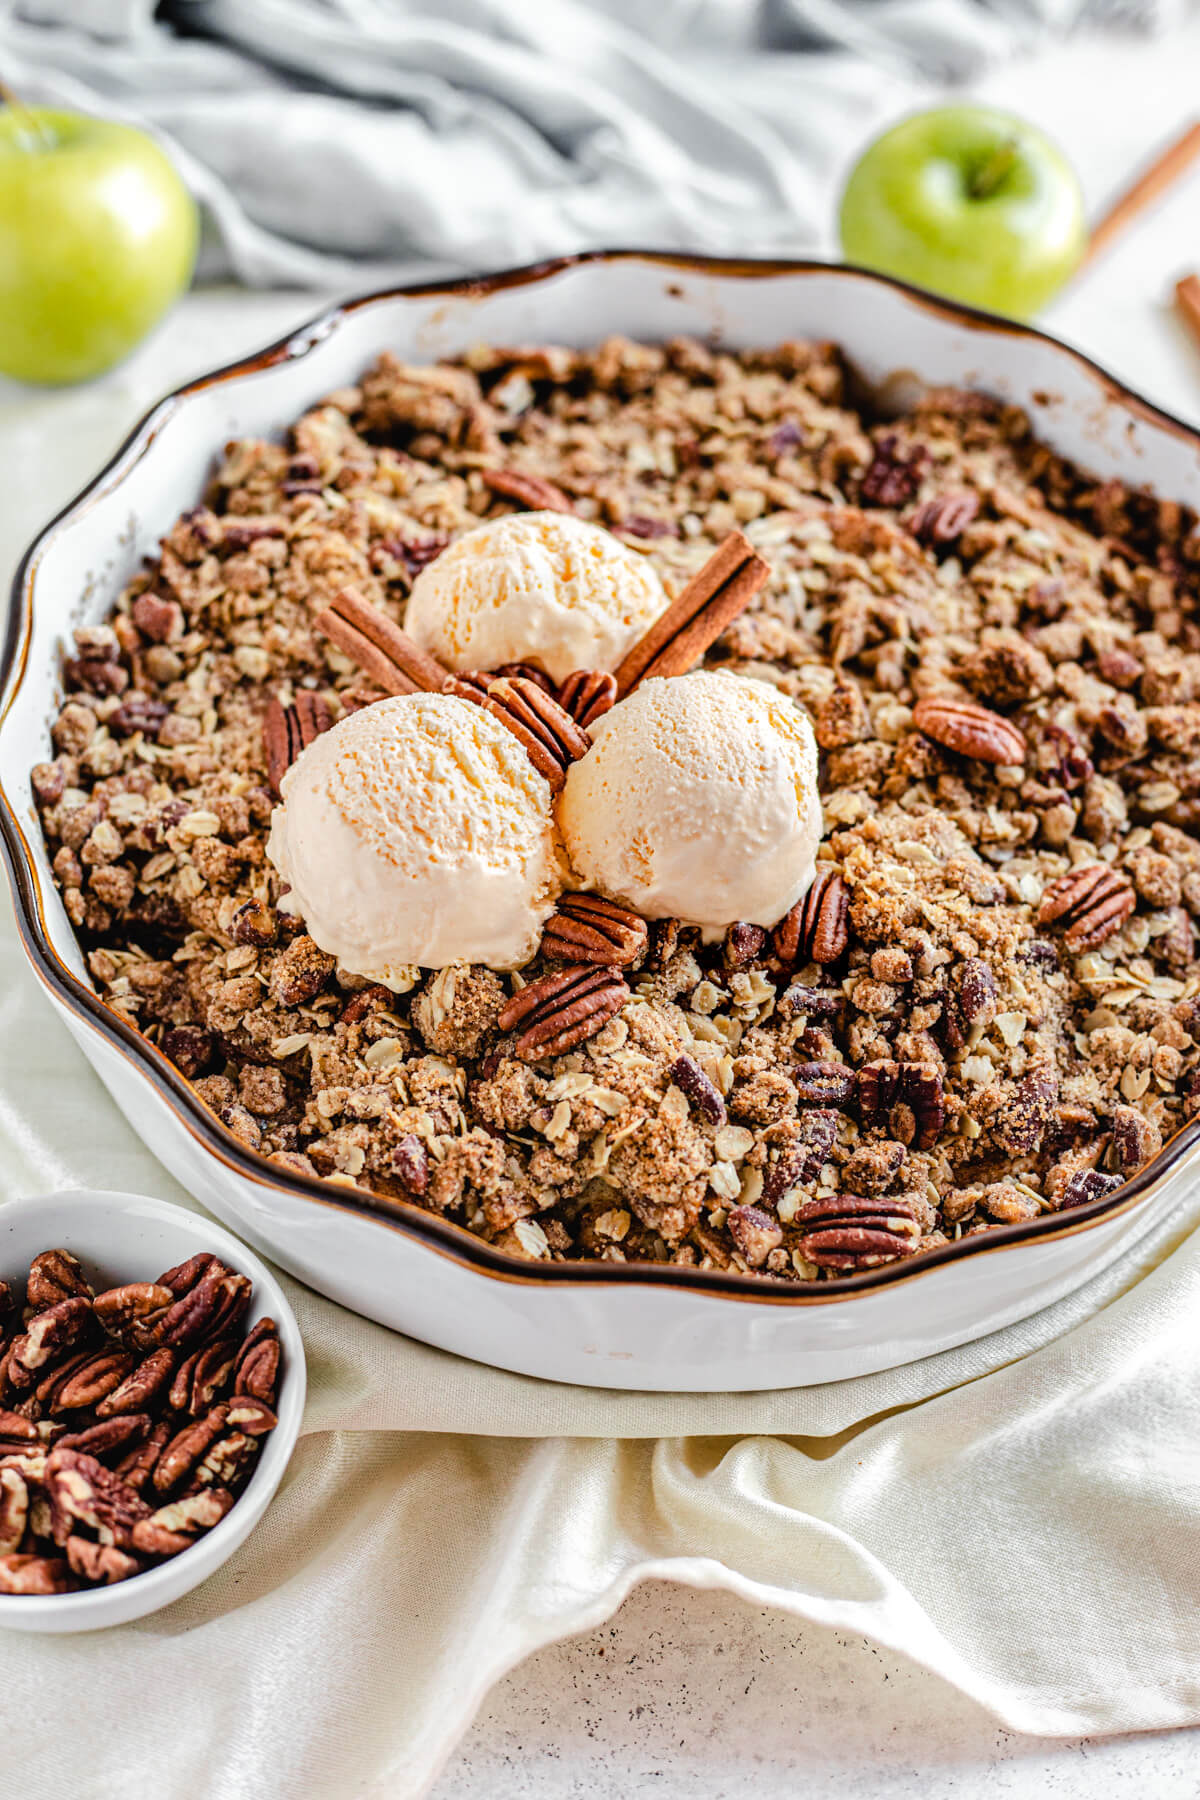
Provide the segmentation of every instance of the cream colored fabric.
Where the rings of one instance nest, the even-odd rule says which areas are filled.
[[[1020,1731],[1049,1734],[1125,1731],[1200,1721],[1200,1454],[1197,1450],[1200,1326],[1200,1193],[1118,1267],[1048,1313],[966,1349],[860,1381],[772,1395],[654,1396],[581,1391],[483,1369],[385,1332],[290,1284],[309,1354],[310,1394],[304,1434],[278,1499],[249,1543],[215,1579],[165,1613],[98,1637],[55,1640],[0,1634],[5,1772],[21,1771],[21,1792],[114,1800],[150,1790],[165,1800],[384,1800],[423,1793],[492,1681],[539,1645],[604,1620],[636,1582],[652,1577],[715,1587],[880,1641],[937,1671]],[[140,1147],[35,989],[6,920],[0,955],[0,1198],[85,1184],[187,1198]]]

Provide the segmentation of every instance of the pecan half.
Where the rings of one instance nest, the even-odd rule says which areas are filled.
[[[95,1325],[92,1303],[82,1296],[74,1296],[55,1303],[30,1320],[24,1335],[15,1340],[12,1349],[13,1361],[9,1369],[9,1381],[16,1376],[22,1386],[28,1386],[33,1376],[77,1346],[93,1333]]]
[[[512,997],[501,1011],[497,1021],[500,1031],[519,1031],[514,1047],[517,1057],[527,1061],[542,1060],[565,1052],[595,1035],[623,1007],[630,994],[627,984],[615,969],[576,963],[537,979]]]
[[[194,1479],[199,1486],[238,1489],[247,1477],[261,1447],[256,1438],[244,1432],[232,1431],[212,1444],[195,1469]]]
[[[251,898],[236,910],[230,922],[229,931],[235,943],[260,948],[268,947],[276,941],[279,928],[279,917],[275,910],[263,900]]]
[[[948,549],[955,544],[965,529],[975,518],[979,509],[979,497],[970,490],[935,496],[920,505],[908,520],[908,530],[924,546],[934,551]]]
[[[891,433],[881,438],[875,446],[873,459],[863,476],[860,484],[859,497],[862,504],[894,508],[904,505],[915,496],[931,459],[928,449],[922,445],[911,446],[907,453],[900,448],[899,434]]]
[[[129,1414],[100,1421],[82,1430],[67,1434],[58,1440],[57,1447],[85,1453],[111,1465],[125,1456],[149,1435],[151,1421],[147,1414]]]
[[[943,1031],[946,1042],[953,1050],[962,1048],[975,1028],[984,1028],[995,1015],[998,989],[994,976],[988,964],[979,958],[968,958],[955,968],[943,999]]]
[[[843,1272],[878,1266],[914,1253],[922,1232],[912,1207],[900,1201],[844,1195],[836,1195],[801,1204],[793,1219],[801,1234],[797,1246],[801,1256],[818,1267]]]
[[[249,1395],[235,1394],[228,1404],[227,1422],[229,1426],[251,1437],[261,1437],[267,1435],[276,1428],[278,1421],[276,1413],[263,1402]]]
[[[72,1585],[70,1568],[65,1560],[30,1554],[14,1554],[0,1557],[0,1594],[19,1595],[48,1595],[69,1592]]]
[[[415,1197],[420,1197],[428,1191],[429,1181],[429,1160],[427,1147],[420,1137],[412,1133],[405,1133],[395,1144],[392,1154],[392,1171],[406,1192]]]
[[[155,1285],[170,1289],[173,1295],[178,1297],[192,1290],[207,1276],[229,1272],[213,1253],[199,1253],[183,1263],[170,1269],[159,1276]]]
[[[169,1403],[175,1410],[197,1417],[207,1414],[231,1375],[240,1348],[235,1338],[222,1337],[197,1349],[180,1364],[169,1390]]]
[[[605,670],[585,670],[572,671],[565,679],[558,691],[557,701],[583,729],[587,730],[615,704],[617,696],[616,676]]]
[[[855,1072],[844,1064],[814,1061],[797,1065],[792,1072],[792,1079],[797,1089],[799,1105],[833,1109],[844,1106],[855,1092]]]
[[[203,1417],[188,1424],[171,1439],[156,1464],[151,1477],[153,1489],[164,1496],[194,1474],[210,1447],[225,1434],[228,1411],[227,1405],[223,1403],[212,1408]]]
[[[225,1488],[212,1486],[161,1507],[135,1525],[132,1535],[133,1546],[144,1555],[170,1557],[190,1547],[198,1537],[220,1522],[234,1504],[234,1496]]]
[[[64,1380],[56,1384],[53,1398],[46,1409],[55,1414],[95,1407],[121,1384],[134,1366],[134,1358],[125,1351],[104,1349],[87,1356]]]
[[[726,968],[731,971],[748,968],[763,956],[768,940],[768,934],[763,928],[744,921],[734,921],[727,928],[722,948],[722,959]]]
[[[574,503],[560,488],[546,478],[511,468],[507,469],[486,469],[479,471],[483,482],[495,495],[518,502],[522,507],[534,510],[575,513]]]
[[[75,1574],[95,1585],[110,1585],[124,1580],[140,1572],[144,1566],[137,1558],[114,1546],[101,1544],[74,1534],[67,1538],[65,1547],[67,1562]]]
[[[1060,1202],[1060,1211],[1084,1205],[1114,1192],[1124,1185],[1125,1177],[1118,1174],[1111,1174],[1094,1169],[1082,1169],[1073,1174],[1065,1185]]]
[[[861,1121],[865,1125],[885,1125],[895,1139],[916,1150],[929,1149],[939,1140],[945,1121],[944,1086],[941,1070],[932,1065],[881,1060],[863,1066],[856,1074],[856,1098]]]
[[[717,1127],[726,1122],[726,1106],[720,1092],[694,1059],[686,1054],[678,1057],[672,1065],[670,1071],[671,1080],[689,1099],[703,1118]]]
[[[1043,1063],[1030,1068],[1016,1084],[1010,1099],[988,1122],[990,1132],[999,1147],[1012,1156],[1030,1155],[1040,1149],[1045,1135],[1055,1121],[1059,1092],[1058,1074],[1052,1063]]]
[[[533,765],[557,794],[564,787],[568,765],[586,754],[592,740],[561,705],[537,683],[526,677],[501,676],[491,679],[483,696],[456,677],[448,679],[445,691],[479,703],[521,742]]]
[[[838,1113],[830,1109],[813,1108],[802,1111],[795,1122],[789,1122],[765,1168],[762,1198],[769,1205],[776,1205],[792,1188],[814,1180],[827,1160],[836,1139]]]
[[[175,1298],[170,1288],[150,1282],[138,1282],[111,1289],[97,1295],[93,1303],[96,1316],[107,1331],[119,1340],[133,1342],[153,1316],[164,1314]]]
[[[283,777],[305,748],[332,726],[333,718],[329,705],[321,695],[304,690],[297,693],[294,702],[285,708],[274,695],[269,702],[263,719],[263,736],[271,791],[278,798]]]
[[[8,1556],[18,1550],[25,1535],[29,1509],[29,1491],[24,1475],[17,1468],[0,1466],[0,1556]]]
[[[374,1011],[392,1011],[396,1004],[396,994],[381,984],[373,984],[352,995],[342,1011],[341,1022],[346,1025],[357,1023]]]
[[[774,930],[773,947],[781,963],[788,969],[807,962],[815,962],[823,966],[835,965],[845,953],[849,943],[849,896],[841,873],[828,864],[820,864],[808,890]]]
[[[841,990],[818,988],[799,983],[792,983],[779,998],[776,1010],[781,1018],[791,1018],[799,1016],[822,1018],[835,1016],[841,1011],[845,1003],[845,997]]]
[[[644,919],[630,908],[592,893],[573,893],[562,895],[555,911],[546,922],[539,954],[550,960],[629,967],[646,951],[649,930]]]
[[[95,1408],[97,1419],[105,1419],[131,1413],[145,1412],[156,1408],[174,1373],[176,1358],[171,1349],[159,1349],[142,1358],[117,1386],[99,1401]]]
[[[1073,868],[1046,887],[1037,917],[1039,925],[1053,925],[1063,931],[1065,947],[1072,953],[1094,948],[1114,934],[1135,909],[1136,896],[1129,878],[1105,863]]]
[[[115,1466],[115,1471],[137,1495],[144,1497],[150,1487],[152,1474],[162,1453],[174,1434],[174,1429],[170,1420],[162,1419],[153,1426],[147,1438],[119,1461]]]
[[[0,1410],[0,1459],[7,1459],[40,1451],[43,1441],[35,1423],[10,1410]]]
[[[189,1349],[209,1339],[230,1334],[241,1320],[251,1299],[251,1284],[246,1277],[226,1271],[205,1276],[195,1287],[181,1295],[166,1312],[147,1321],[150,1342],[162,1347]]]
[[[236,1393],[250,1395],[261,1400],[267,1405],[274,1406],[277,1394],[282,1352],[276,1323],[269,1317],[258,1321],[248,1334],[241,1348],[233,1370],[232,1387]]]
[[[1024,763],[1027,753],[1026,741],[1022,733],[1005,717],[973,702],[942,696],[926,696],[918,701],[913,710],[913,723],[916,729],[946,749],[974,760],[996,765],[1018,765]]]
[[[60,1248],[46,1251],[35,1258],[30,1265],[26,1289],[26,1301],[30,1307],[40,1311],[51,1307],[63,1300],[74,1298],[91,1299],[93,1292],[77,1259],[68,1251]]]
[[[30,1418],[39,1419],[47,1412],[55,1408],[59,1391],[64,1386],[82,1369],[88,1364],[96,1353],[93,1349],[84,1349],[58,1362],[52,1361],[49,1368],[39,1375],[31,1401],[27,1398],[22,1404],[29,1411]]]
[[[124,1479],[88,1454],[56,1446],[47,1459],[45,1484],[52,1506],[68,1520],[75,1520],[96,1532],[102,1542],[129,1548],[132,1526],[150,1510]]]
[[[19,1339],[14,1339],[0,1351],[0,1404],[14,1402],[19,1394],[29,1386],[31,1377],[15,1361],[14,1352]]]
[[[783,1242],[783,1231],[778,1221],[759,1208],[749,1205],[741,1205],[733,1208],[727,1215],[727,1228],[749,1268],[760,1268],[772,1250]]]

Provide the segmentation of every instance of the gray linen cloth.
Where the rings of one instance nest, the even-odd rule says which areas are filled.
[[[1042,39],[1102,21],[1152,31],[1171,23],[1188,0],[167,0],[0,0],[0,75],[24,97],[132,119],[158,133],[206,210],[202,273],[260,285],[329,287],[482,269],[595,246],[674,247],[730,253],[782,254],[814,249],[826,238],[834,176],[873,123]]]

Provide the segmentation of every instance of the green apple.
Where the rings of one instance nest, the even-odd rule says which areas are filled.
[[[125,357],[153,327],[190,282],[199,237],[196,207],[171,162],[150,137],[124,124],[61,111],[10,105],[0,108],[0,372],[31,383],[62,384],[81,381],[104,372]]]
[[[1016,318],[1031,318],[1054,294],[1078,265],[1087,241],[1079,180],[1063,154],[1041,131],[1016,116],[984,106],[960,105],[926,111],[902,121],[874,141],[853,169],[842,197],[839,228],[846,259],[976,306]]]

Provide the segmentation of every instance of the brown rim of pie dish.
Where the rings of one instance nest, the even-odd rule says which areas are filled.
[[[423,1243],[427,1248],[491,1277],[531,1285],[573,1283],[681,1287],[764,1304],[821,1305],[899,1281],[911,1280],[953,1260],[1075,1234],[1136,1207],[1181,1162],[1200,1137],[1200,1116],[1184,1125],[1145,1168],[1112,1194],[1071,1210],[989,1230],[859,1274],[812,1282],[653,1263],[613,1263],[594,1260],[537,1263],[505,1254],[459,1225],[412,1204],[359,1201],[348,1188],[284,1170],[245,1146],[203,1105],[192,1087],[165,1055],[70,970],[52,944],[45,922],[39,878],[16,810],[0,783],[0,839],[14,897],[18,929],[34,970],[46,987],[143,1073],[200,1145],[240,1176],[370,1220]],[[0,663],[0,692],[12,687],[0,717],[2,726],[23,680],[30,641],[34,583],[43,553],[62,525],[88,508],[131,453],[146,454],[166,420],[186,396],[280,363],[299,360],[332,333],[344,318],[379,300],[403,297],[487,295],[500,289],[537,284],[570,268],[597,263],[638,262],[665,270],[753,279],[786,275],[845,275],[903,293],[924,310],[978,331],[1044,342],[1088,370],[1112,402],[1176,435],[1200,452],[1200,432],[1132,391],[1083,353],[1040,330],[927,294],[911,285],[855,266],[810,260],[759,260],[631,250],[584,252],[483,276],[381,289],[335,305],[266,348],[175,388],[147,412],[98,474],[39,533],[17,566]]]

